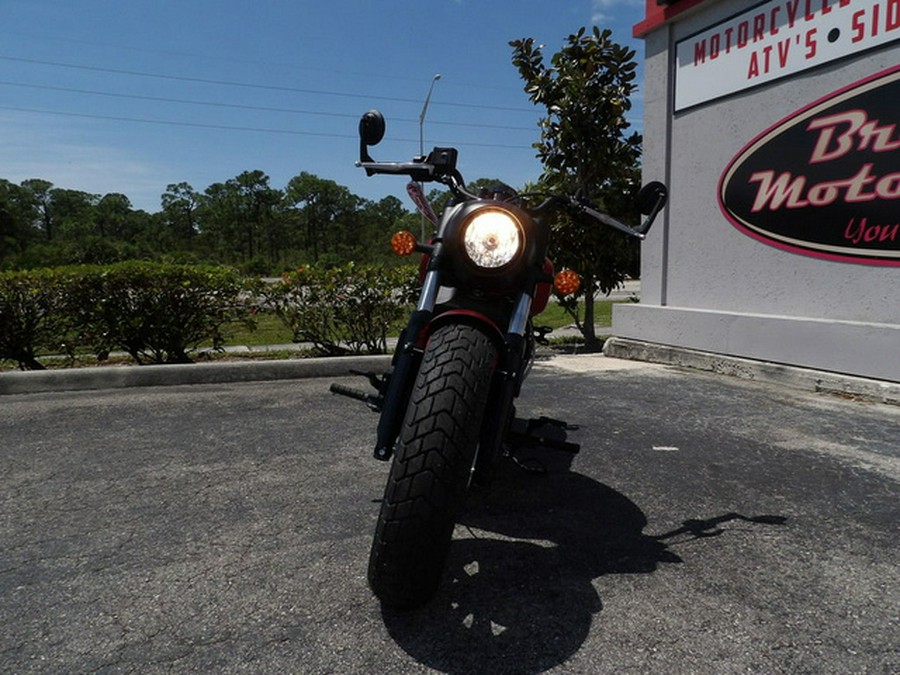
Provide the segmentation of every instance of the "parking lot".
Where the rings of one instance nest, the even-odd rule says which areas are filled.
[[[325,378],[7,395],[0,400],[0,501],[2,505],[0,568],[0,669],[4,672],[591,673],[613,672],[772,673],[899,672],[898,505],[900,408],[598,356],[554,358],[537,364],[520,405],[520,414],[558,416],[580,426],[570,437],[583,447],[575,460],[539,451],[529,460],[535,474],[509,464],[489,492],[475,492],[457,530],[443,586],[431,605],[406,615],[383,611],[365,585],[366,560],[387,466],[370,458],[376,416],[354,401],[331,396]]]

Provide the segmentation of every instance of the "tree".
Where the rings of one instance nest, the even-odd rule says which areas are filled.
[[[186,182],[167,185],[166,191],[161,197],[161,204],[165,223],[175,242],[180,244],[191,242],[198,230],[197,217],[197,212],[200,202],[200,195]]]
[[[51,210],[51,191],[54,185],[48,181],[34,178],[36,179],[28,179],[22,182],[21,186],[31,194],[33,202],[38,213],[39,221],[39,226],[43,230],[47,240],[52,241],[54,233],[53,229],[54,223]]]
[[[387,196],[376,202],[368,201],[363,202],[359,216],[359,242],[362,248],[356,261],[374,263],[401,264],[402,260],[393,255],[390,248],[390,238],[393,233],[406,227],[405,220],[411,214],[396,196]]]
[[[246,171],[225,183],[236,198],[237,216],[243,222],[246,236],[248,258],[252,259],[262,252],[263,247],[267,248],[270,259],[275,259],[277,243],[270,230],[273,222],[273,210],[281,201],[283,196],[280,191],[269,186],[269,177],[261,170],[254,171]]]
[[[626,136],[629,125],[625,115],[631,108],[630,95],[636,90],[634,51],[613,42],[609,29],[601,31],[596,25],[590,33],[584,27],[569,37],[562,49],[553,55],[548,66],[540,47],[530,38],[512,41],[513,61],[525,83],[525,90],[532,102],[545,107],[548,114],[539,121],[542,139],[534,145],[544,166],[541,182],[546,188],[567,193],[577,192],[620,217],[634,217],[633,206],[623,213],[623,204],[631,204],[638,187],[641,136],[635,132]],[[562,219],[554,226],[553,255],[557,264],[574,269],[583,276],[584,319],[580,326],[588,345],[596,345],[593,295],[599,290],[607,294],[623,281],[632,264],[633,252],[622,235],[591,221]]]
[[[266,248],[270,258],[275,258],[277,242],[271,231],[275,218],[275,209],[282,199],[282,192],[269,186],[269,178],[262,170],[246,171],[224,183],[214,183],[208,187],[202,201],[202,231],[205,237],[219,247],[225,246],[225,253],[250,262]]]
[[[286,206],[299,212],[304,230],[302,239],[307,253],[311,254],[313,262],[318,262],[323,252],[328,251],[336,254],[341,249],[354,249],[359,240],[357,232],[352,226],[357,220],[356,213],[361,204],[361,199],[344,187],[331,180],[324,179],[304,171],[291,179],[285,190],[285,202]]]
[[[387,196],[376,202],[367,202],[363,204],[363,216],[369,223],[371,229],[379,234],[389,233],[399,220],[403,218],[408,212],[399,199],[394,196]]]
[[[127,259],[198,260],[240,265],[247,272],[268,274],[316,261],[332,266],[349,262],[396,263],[389,250],[389,237],[410,214],[397,197],[389,196],[377,201],[362,199],[343,186],[304,171],[290,181],[288,193],[270,186],[266,173],[250,170],[226,181],[213,183],[200,193],[186,182],[168,184],[161,198],[161,211],[152,213],[134,209],[128,197],[122,193],[94,194],[56,187],[49,181],[33,178],[16,185],[0,177],[0,266],[13,269],[90,263],[103,264]]]
[[[132,208],[131,202],[126,195],[119,193],[110,193],[103,196],[96,205],[94,219],[98,234],[102,237],[130,241],[136,233],[131,220]]]
[[[59,188],[52,188],[49,193],[50,200],[49,208],[54,226],[54,238],[58,237],[70,240],[76,240],[95,234],[94,218],[95,214],[95,208],[100,198],[99,196],[81,191]]]
[[[36,237],[39,233],[34,227],[36,208],[32,195],[25,189],[0,178],[0,259],[22,252]]]

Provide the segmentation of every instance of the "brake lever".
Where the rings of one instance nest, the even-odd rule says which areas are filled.
[[[435,172],[435,166],[424,162],[378,162],[358,161],[354,164],[359,168],[364,168],[368,177],[376,174],[405,175],[418,182],[429,182],[434,180]]]

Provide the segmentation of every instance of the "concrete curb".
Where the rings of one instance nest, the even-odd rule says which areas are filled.
[[[605,342],[603,352],[607,357],[644,361],[689,368],[816,392],[824,392],[863,398],[893,405],[900,405],[900,383],[863,378],[847,375],[743,358],[624,338],[612,337]]]
[[[382,372],[389,366],[391,355],[337,357],[279,360],[262,360],[201,363],[176,365],[88,367],[49,371],[7,372],[0,374],[0,395],[35,393],[53,391],[91,390],[143,386],[163,386],[224,383],[321,377],[337,377],[346,375],[352,370]]]
[[[386,355],[277,359],[256,358],[236,361],[218,361],[183,364],[138,366],[134,364],[35,371],[0,371],[0,395],[23,394],[57,391],[91,390],[146,386],[167,386],[345,376],[352,370],[381,373],[388,369],[392,357]],[[223,352],[239,356],[277,351],[300,351],[313,345],[292,343],[275,345],[226,347]],[[565,327],[554,332],[554,336],[581,335],[575,328]],[[388,338],[387,347],[392,352],[396,344],[396,338]],[[596,330],[609,330],[598,326]]]
[[[391,355],[375,355],[300,359],[228,361],[175,365],[90,367],[44,371],[11,371],[0,373],[0,395],[139,387],[227,383],[345,376],[350,370],[384,372],[389,366]],[[778,364],[623,338],[614,337],[606,340],[602,355],[611,358],[665,364],[811,391],[826,392],[872,400],[893,405],[900,405],[900,384]]]

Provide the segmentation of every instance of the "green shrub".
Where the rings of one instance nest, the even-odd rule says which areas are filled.
[[[114,349],[124,350],[139,363],[186,363],[191,361],[188,354],[201,343],[211,342],[215,349],[224,343],[226,327],[237,322],[251,325],[255,304],[254,285],[231,269],[213,266],[163,265],[137,262],[127,262],[109,266],[89,268],[69,288],[69,309],[83,341],[102,360]]]
[[[416,280],[414,267],[390,268],[379,266],[349,264],[339,267],[307,267],[284,275],[282,281],[269,287],[266,292],[266,303],[291,331],[295,342],[310,342],[319,353],[327,355],[338,355],[350,353],[385,353],[387,349],[387,336],[391,328],[405,315]]]
[[[40,370],[45,368],[36,358],[41,351],[69,351],[73,348],[71,316],[65,311],[68,302],[65,290],[70,271],[66,268],[51,270],[40,270],[13,272],[0,272],[0,360],[13,360],[21,370]]]
[[[288,328],[295,342],[310,342],[322,355],[387,352],[387,338],[407,312],[417,287],[416,268],[346,265],[334,268],[312,267],[285,275],[282,282],[267,286],[222,267],[125,262],[106,266],[80,266],[0,273],[0,359],[14,360],[20,369],[42,369],[40,355],[93,352],[102,361],[113,351],[126,351],[138,364],[190,362],[190,352],[202,344],[218,348],[224,343],[229,329],[242,325],[252,330],[257,308],[264,302]]]

